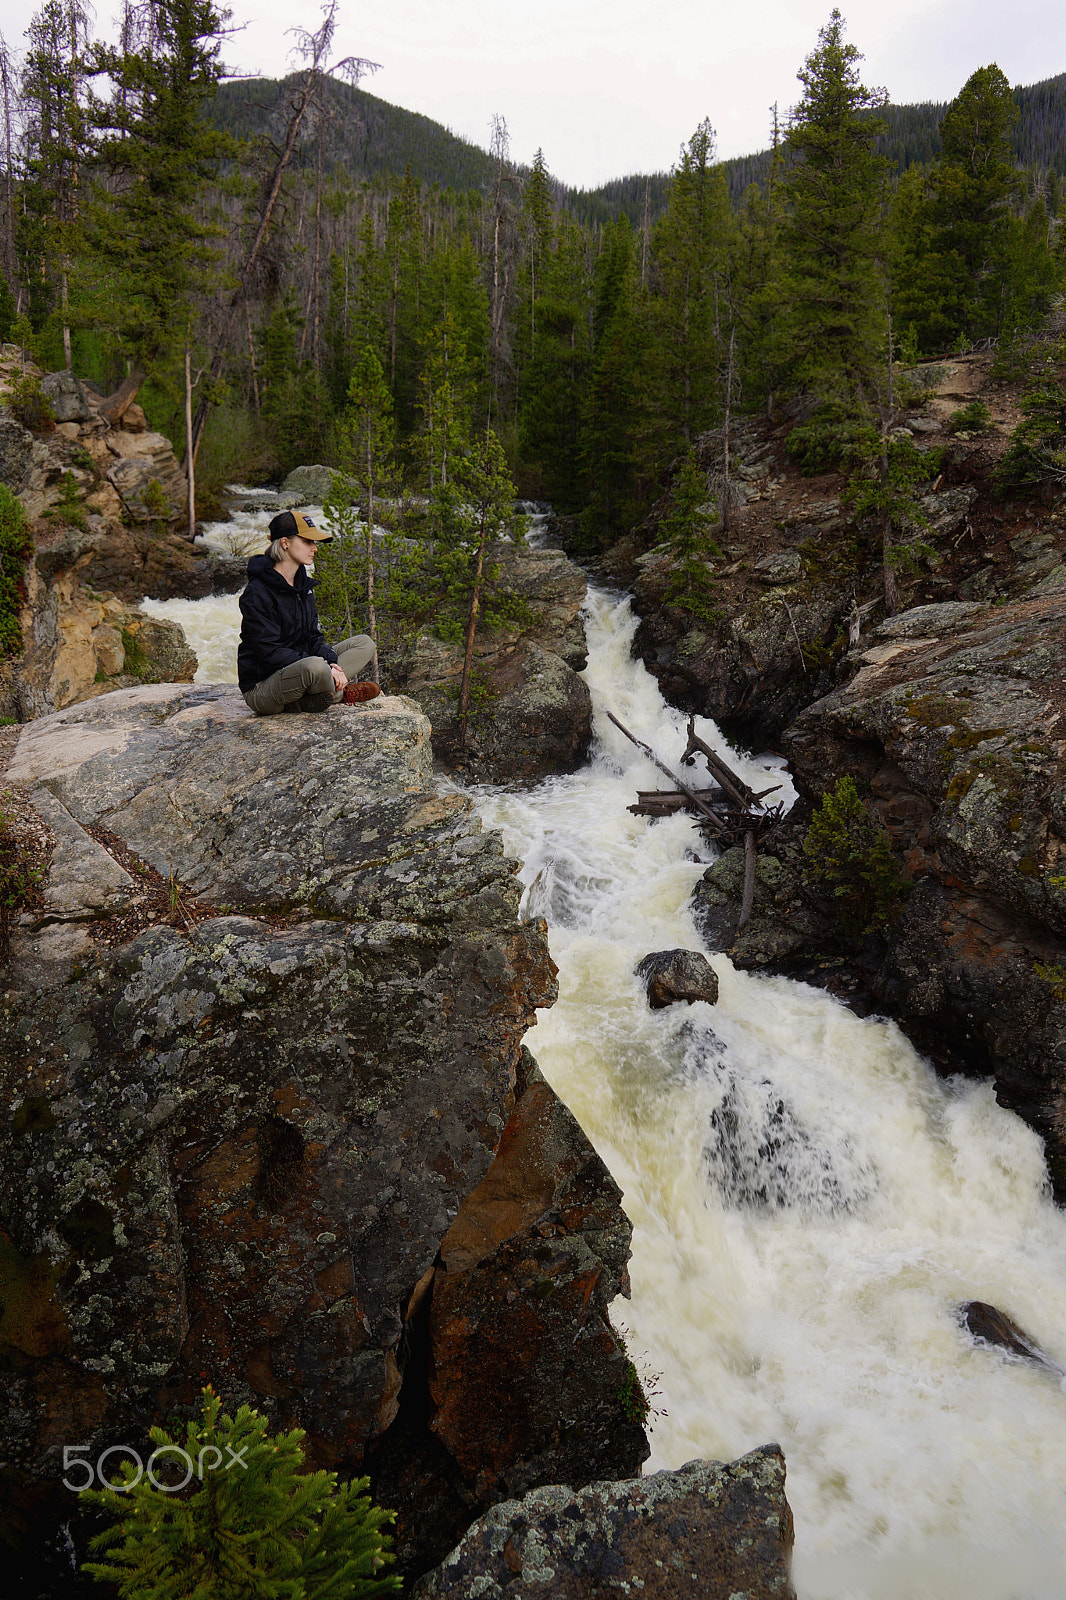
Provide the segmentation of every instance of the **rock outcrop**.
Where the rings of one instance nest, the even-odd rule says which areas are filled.
[[[789,1569],[794,1529],[784,1490],[785,1464],[779,1448],[770,1445],[728,1464],[694,1461],[675,1472],[661,1472],[635,1482],[593,1484],[576,1494],[567,1486],[539,1488],[522,1499],[501,1503],[472,1526],[457,1549],[414,1588],[415,1600],[558,1600],[607,1600],[621,1594],[639,1594],[649,1600],[680,1600],[681,1596],[719,1600],[795,1600]]]
[[[27,724],[8,772],[55,837],[40,911],[25,916],[0,983],[0,1199],[5,1287],[0,1356],[7,1372],[0,1428],[11,1529],[65,1522],[77,1502],[60,1484],[60,1444],[138,1446],[152,1420],[189,1411],[209,1379],[231,1405],[248,1400],[280,1424],[304,1426],[313,1462],[379,1477],[381,1498],[407,1512],[405,1571],[425,1570],[494,1499],[566,1475],[574,1482],[636,1472],[647,1444],[618,1399],[626,1361],[611,1335],[606,1305],[625,1286],[629,1228],[609,1174],[520,1047],[524,1030],[556,991],[542,923],[517,922],[518,887],[497,835],[483,833],[466,797],[433,787],[428,722],[411,702],[389,697],[323,714],[254,719],[236,689],[165,685],[122,690]],[[508,1427],[495,1383],[514,1386],[525,1425]],[[481,1439],[467,1411],[481,1407]]]
[[[501,542],[486,553],[486,563],[499,570],[498,585],[524,602],[529,619],[478,637],[475,646],[475,680],[463,767],[468,776],[493,781],[507,781],[575,770],[585,756],[591,737],[591,701],[587,685],[579,675],[587,656],[580,611],[587,590],[584,574],[559,551]],[[455,758],[458,730],[458,694],[463,662],[463,647],[424,633],[406,655],[390,663],[390,685],[417,700],[432,722],[435,750],[445,758]]]
[[[813,803],[843,775],[851,775],[893,842],[912,889],[896,917],[861,950],[836,926],[831,907],[812,890],[798,825],[784,827],[759,860],[753,918],[738,941],[733,939],[740,873],[739,851],[715,864],[698,894],[706,931],[741,964],[814,975],[816,966],[850,970],[864,992],[952,1069],[994,1076],[999,1099],[1020,1113],[1045,1137],[1052,1177],[1061,1193],[1066,1176],[1066,786],[1062,655],[1066,626],[1066,569],[1057,566],[1027,597],[1002,607],[957,603],[920,607],[889,620],[848,661],[848,681],[799,715],[783,739],[798,786]]]
[[[107,534],[92,520],[85,530],[43,521],[34,527],[34,552],[25,569],[25,602],[20,611],[23,651],[19,657],[0,662],[0,714],[26,721],[118,689],[148,682],[191,682],[198,663],[180,626],[168,620],[149,618],[144,612],[109,593],[96,591],[83,580],[99,542]]]
[[[23,580],[22,657],[0,665],[0,713],[22,721],[139,682],[191,681],[197,662],[177,624],[147,618],[135,603],[148,594],[211,593],[211,562],[194,555],[188,542],[177,535],[173,524],[182,511],[182,476],[168,441],[148,431],[139,406],[128,411],[122,428],[112,428],[100,415],[93,396],[74,375],[65,371],[40,378],[41,388],[59,421],[37,436],[0,406],[0,481],[16,494],[31,528],[34,550]],[[0,346],[0,396],[24,366],[17,346]]]

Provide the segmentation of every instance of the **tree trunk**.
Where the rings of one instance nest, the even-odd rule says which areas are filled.
[[[474,584],[469,609],[459,704],[460,749],[465,752],[467,745],[467,722],[475,636],[480,597],[486,536],[486,525],[483,517],[476,564]]]
[[[884,516],[882,523],[883,596],[886,615],[891,616],[895,614],[898,608],[899,599],[895,571],[891,563],[892,533],[891,518]]]
[[[147,376],[146,368],[139,362],[134,362],[129,373],[117,390],[103,402],[100,408],[100,414],[113,425],[119,422],[135,399]]]
[[[375,504],[374,493],[373,456],[369,417],[367,427],[366,456],[367,508],[365,535],[367,562],[367,607],[368,629],[370,636],[376,640],[377,633],[375,599],[374,549],[373,537]]]
[[[727,534],[730,530],[731,521],[730,507],[730,431],[735,335],[735,325],[731,331],[727,374],[723,434],[722,489],[720,503],[720,524],[722,533]]]
[[[234,322],[248,295],[254,269],[268,234],[280,194],[284,175],[291,162],[301,125],[318,91],[323,75],[316,66],[308,70],[289,120],[285,144],[274,166],[267,195],[260,213],[259,224],[240,273],[240,281],[224,313],[209,368],[211,379],[220,378]],[[208,412],[208,401],[206,393],[198,405],[193,425],[191,449],[195,458],[200,446]]]
[[[68,371],[73,371],[71,336],[69,317],[69,291],[67,270],[65,262],[61,275],[62,337],[65,366]]]
[[[184,354],[185,396],[186,460],[188,534],[190,541],[194,539],[196,518],[195,507],[195,457],[192,445],[192,402],[191,349],[187,340]]]
[[[261,413],[261,404],[252,330],[250,308],[246,301],[245,308],[250,367],[251,371],[254,405],[256,416],[259,420]]]

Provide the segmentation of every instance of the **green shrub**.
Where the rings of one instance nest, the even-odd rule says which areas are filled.
[[[113,1514],[115,1522],[92,1540],[93,1551],[106,1552],[106,1559],[84,1564],[92,1577],[116,1585],[121,1600],[356,1600],[398,1592],[400,1579],[381,1570],[393,1560],[383,1528],[395,1514],[370,1505],[365,1478],[338,1486],[336,1473],[303,1471],[302,1429],[270,1436],[265,1419],[245,1405],[233,1416],[221,1415],[219,1397],[205,1388],[200,1421],[189,1421],[181,1437],[153,1427],[152,1476],[166,1487],[157,1487],[129,1461],[123,1464],[115,1489],[87,1490],[84,1497]]]
[[[69,526],[85,531],[87,527],[86,511],[73,474],[69,469],[62,477],[60,499],[45,515],[50,518],[61,520]]]
[[[845,410],[843,405],[828,403],[819,408],[812,416],[792,429],[785,441],[787,451],[805,475],[812,475],[835,469],[846,457],[853,456],[869,427]]]
[[[24,371],[13,376],[9,383],[7,404],[18,421],[32,432],[38,433],[55,431],[55,416],[49,401],[41,389],[39,380],[35,374]]]
[[[809,863],[807,879],[830,893],[836,902],[842,927],[851,935],[863,935],[886,922],[909,892],[892,853],[886,832],[861,799],[851,776],[842,777],[832,790],[824,794],[807,831],[802,849]]]
[[[981,431],[989,427],[991,420],[991,414],[986,404],[978,399],[952,413],[948,421],[948,427],[952,433]]]
[[[26,598],[25,565],[33,553],[33,541],[21,503],[7,486],[0,484],[0,657],[22,654],[23,644],[19,612]]]
[[[1013,431],[1008,448],[995,468],[994,481],[998,490],[1007,494],[1029,489],[1047,479],[1060,486],[1066,483],[1066,339],[1045,353],[1033,372],[1030,383],[1020,402],[1022,420]]]
[[[12,827],[13,818],[8,809],[0,809],[0,968],[7,961],[11,928],[20,913],[41,904],[40,885],[47,867],[47,860],[42,860],[37,841]],[[0,796],[0,807],[10,807],[11,795],[3,792]]]

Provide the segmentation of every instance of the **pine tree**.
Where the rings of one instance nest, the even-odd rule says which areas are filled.
[[[47,0],[29,26],[27,52],[21,76],[21,94],[25,118],[19,211],[15,239],[21,274],[28,291],[27,308],[31,325],[38,333],[57,310],[62,328],[64,360],[72,364],[69,303],[71,260],[78,247],[78,227],[82,205],[81,163],[86,153],[81,61],[88,44],[89,15],[79,0]]]
[[[1006,77],[994,63],[975,72],[949,107],[941,124],[942,150],[925,181],[911,179],[894,204],[893,302],[896,320],[902,325],[913,325],[920,349],[929,354],[968,345],[979,340],[1011,334],[1032,324],[1045,311],[1062,279],[1046,208],[1042,202],[1023,207],[1023,183],[1012,158],[1011,137],[1019,112]]]
[[[680,447],[687,447],[715,421],[720,407],[716,375],[731,316],[729,293],[729,256],[733,223],[722,169],[715,161],[714,129],[704,119],[683,151],[670,188],[667,212],[655,230],[652,245],[652,293],[647,310],[649,336],[656,354],[650,382],[652,454],[664,465]]]
[[[226,17],[210,0],[149,0],[142,40],[130,51],[96,44],[91,54],[92,74],[111,78],[111,97],[93,96],[89,115],[98,135],[94,162],[113,179],[114,189],[98,188],[87,224],[88,257],[86,274],[94,282],[96,321],[114,331],[130,364],[129,374],[105,407],[112,421],[122,414],[155,364],[178,349],[187,337],[191,298],[219,254],[213,242],[219,231],[204,220],[201,202],[206,185],[232,143],[207,123],[202,112],[222,76],[220,52]]]
[[[596,266],[592,324],[593,336],[592,367],[583,411],[580,448],[586,508],[582,516],[582,527],[594,545],[607,545],[628,531],[635,517],[639,499],[637,479],[640,386],[640,348],[636,312],[634,235],[625,214],[605,229],[602,251]]]
[[[351,375],[345,413],[340,426],[340,464],[343,476],[338,475],[324,508],[326,524],[335,535],[335,545],[324,548],[324,559],[316,562],[321,608],[350,634],[356,630],[351,609],[353,602],[365,606],[365,627],[372,637],[378,638],[374,531],[380,511],[380,495],[394,486],[393,421],[391,398],[376,353],[367,345]]]
[[[743,376],[742,391],[752,402],[759,395],[770,417],[775,396],[785,377],[788,357],[781,312],[786,299],[785,270],[781,240],[783,155],[776,104],[772,109],[771,159],[764,187],[752,182],[742,195],[733,230],[730,272],[733,312],[740,330],[739,357]]]
[[[835,9],[798,76],[805,92],[790,119],[786,143],[792,159],[784,178],[786,217],[783,233],[788,255],[789,298],[782,314],[787,318],[791,385],[806,397],[812,418],[793,434],[791,444],[810,468],[835,460],[854,420],[867,412],[875,374],[883,360],[887,335],[887,314],[880,258],[880,230],[888,163],[874,149],[885,123],[869,113],[885,103],[885,91],[868,89],[859,79],[859,50],[844,41],[844,18]]]
[[[485,575],[485,556],[488,543],[504,531],[514,512],[514,490],[503,451],[493,431],[489,429],[484,437],[476,440],[465,456],[459,478],[464,507],[470,523],[468,538],[470,553],[469,600],[458,710],[461,749],[465,750],[472,681],[474,644]]]
[[[394,1514],[372,1506],[367,1495],[368,1479],[338,1485],[336,1473],[304,1471],[301,1429],[270,1436],[265,1419],[245,1405],[234,1416],[220,1415],[219,1397],[205,1389],[200,1422],[191,1421],[178,1439],[157,1427],[150,1431],[156,1449],[149,1467],[160,1488],[127,1461],[120,1488],[86,1492],[86,1497],[114,1516],[114,1524],[91,1541],[105,1559],[85,1564],[91,1576],[117,1585],[121,1600],[341,1600],[370,1600],[400,1590],[400,1578],[381,1572],[393,1559],[383,1529]]]
[[[533,335],[520,393],[518,454],[532,495],[549,499],[561,511],[576,511],[582,502],[582,469],[581,420],[586,397],[591,356],[590,326],[591,286],[585,239],[573,220],[562,220],[559,225],[550,254],[542,260],[540,284],[532,309]]]

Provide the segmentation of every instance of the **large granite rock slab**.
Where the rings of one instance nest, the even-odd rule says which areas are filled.
[[[431,1431],[451,1397],[428,1403],[431,1352],[426,1332],[443,1243],[486,1174],[531,1077],[521,1035],[556,992],[543,924],[516,921],[519,888],[496,834],[484,833],[467,797],[434,787],[429,725],[414,703],[393,697],[319,714],[254,718],[235,688],[165,684],[118,691],[26,725],[8,773],[56,837],[40,909],[15,930],[11,964],[0,976],[0,1207],[6,1292],[0,1351],[8,1376],[0,1409],[0,1449],[17,1466],[8,1488],[14,1515],[66,1521],[73,1498],[58,1485],[55,1440],[88,1444],[91,1458],[120,1439],[135,1444],[153,1420],[190,1410],[209,1379],[229,1404],[254,1403],[279,1425],[305,1427],[311,1460],[348,1472],[371,1464],[400,1420],[411,1449],[393,1450],[396,1504],[413,1503],[415,1470],[429,1502],[467,1481],[478,1491],[452,1498],[435,1547],[440,1555],[517,1471],[496,1437]],[[568,1231],[556,1252],[581,1258],[588,1303],[569,1298],[568,1379],[588,1418],[616,1404],[616,1362],[606,1356],[606,1302],[623,1284],[629,1232],[615,1189],[581,1132],[542,1083],[534,1101],[546,1125],[567,1133],[516,1177],[514,1226],[497,1227],[477,1264],[484,1284],[511,1271],[510,1239],[535,1221]],[[644,1450],[643,1433],[601,1427],[584,1456],[590,1473],[635,1471]],[[530,1482],[561,1476],[549,1446],[554,1395],[540,1387],[541,1449]],[[529,1361],[546,1378],[557,1373],[535,1328]],[[465,1345],[471,1373],[486,1367],[475,1337]],[[513,1355],[525,1366],[517,1317]]]
[[[613,1600],[618,1594],[639,1594],[649,1600],[795,1600],[790,1575],[793,1522],[784,1492],[785,1464],[778,1446],[767,1446],[728,1464],[699,1461],[637,1481],[593,1484],[575,1494],[567,1485],[535,1489],[523,1499],[503,1502],[472,1526],[458,1548],[414,1588],[415,1600],[559,1600]]]

